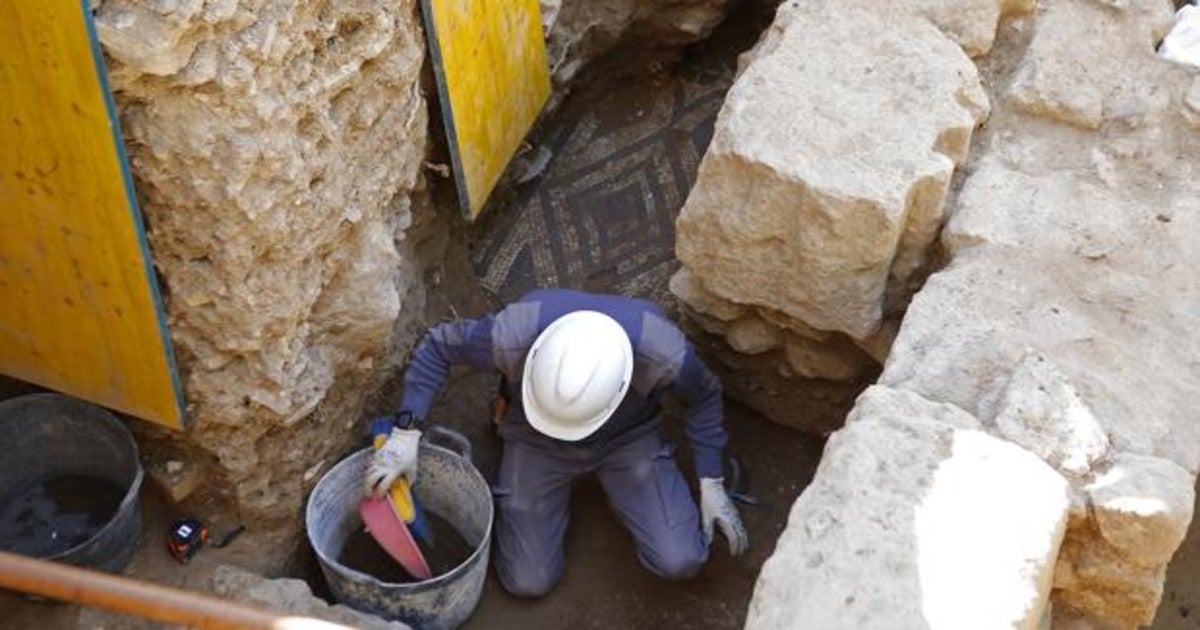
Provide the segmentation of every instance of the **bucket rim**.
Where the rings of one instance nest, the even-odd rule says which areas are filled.
[[[144,471],[136,441],[128,427],[114,414],[107,409],[98,405],[56,392],[42,392],[18,396],[0,402],[0,422],[4,422],[2,413],[9,408],[25,403],[37,403],[54,404],[64,402],[71,406],[89,408],[97,413],[105,425],[121,435],[121,439],[127,442],[132,454],[134,469],[133,479],[129,482],[124,495],[112,517],[92,535],[78,544],[50,556],[30,556],[40,559],[51,561],[63,561],[110,532],[118,523],[120,515],[130,510],[137,503],[144,478]]]
[[[354,452],[344,458],[332,467],[320,478],[306,501],[305,518],[305,534],[310,546],[323,565],[373,586],[396,588],[423,589],[436,586],[456,580],[471,569],[482,555],[489,549],[495,516],[494,502],[489,501],[488,517],[483,537],[469,556],[452,569],[429,579],[409,582],[389,582],[381,580],[373,575],[352,569],[343,565],[314,544],[310,526],[313,508],[312,495],[325,481],[333,473],[356,458],[372,452],[373,448],[367,447]],[[490,486],[473,462],[449,448],[423,441],[420,445],[420,449],[431,449],[445,454],[464,463],[469,471],[488,490],[490,498]]]

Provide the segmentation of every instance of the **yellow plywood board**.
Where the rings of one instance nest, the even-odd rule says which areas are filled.
[[[86,0],[0,1],[0,202],[0,372],[168,426],[179,427],[183,421],[182,398],[143,227],[123,153],[118,126]]]
[[[548,100],[551,88],[538,0],[423,0],[423,10],[460,201],[464,213],[470,220],[478,216],[492,190]]]

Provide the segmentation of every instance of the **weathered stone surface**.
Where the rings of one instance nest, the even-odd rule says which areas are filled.
[[[1041,1],[1027,46],[1023,38],[989,65],[989,84],[1008,90],[997,103],[941,240],[952,259],[946,269],[932,276],[909,306],[879,382],[887,388],[970,412],[987,432],[1019,444],[1066,475],[1067,530],[1054,568],[1053,601],[1089,627],[1131,627],[1149,623],[1161,598],[1164,569],[1192,518],[1193,478],[1200,466],[1200,429],[1193,420],[1193,384],[1200,381],[1200,287],[1193,272],[1200,264],[1197,163],[1200,148],[1189,98],[1195,77],[1154,58],[1152,46],[1171,7],[1165,2],[1111,4],[1086,0]],[[804,567],[802,553],[822,554],[826,547],[804,527],[820,509],[847,501],[846,496],[827,497],[828,488],[876,486],[866,471],[828,464],[798,503],[775,558],[769,562],[755,601],[773,601],[770,613],[751,612],[770,626],[821,627],[824,618],[787,616],[809,614],[805,592],[787,589],[783,566]],[[904,557],[860,573],[861,557],[821,557],[822,577],[811,579],[812,567],[799,569],[793,582],[820,593],[815,605],[831,610],[838,600],[825,594],[839,584],[857,583],[870,592],[891,593],[904,590],[918,560]],[[862,528],[836,542],[842,548],[862,548],[908,527],[922,498],[900,497],[871,530],[841,513],[834,532]],[[827,460],[847,459],[846,437],[877,415],[908,407],[895,393],[882,403],[872,389],[858,401],[845,430],[829,442]],[[910,609],[886,600],[875,607],[901,612],[893,626],[923,626],[932,616],[907,624]],[[1011,626],[1004,616],[977,616],[949,627]],[[892,471],[891,484],[914,483],[923,471]],[[721,286],[693,267],[692,271],[713,294],[724,297]],[[917,432],[915,421],[896,419],[896,424]],[[926,592],[911,597],[939,600],[939,594]]]
[[[852,420],[829,440],[816,479],[795,504],[786,531],[760,574],[746,628],[1037,628],[1043,615],[1067,513],[1066,482],[1033,454],[972,428],[979,423],[960,409],[925,401],[909,393],[876,387],[863,394]]]
[[[832,336],[826,339],[818,339],[789,332],[782,332],[785,366],[793,373],[804,378],[819,378],[843,382],[858,382],[877,371],[877,365],[870,357],[844,337]]]
[[[1125,11],[1116,11],[1100,2],[1076,0],[1069,2],[1049,2],[1037,22],[1035,35],[1013,81],[1009,96],[1017,107],[1032,115],[1043,116],[1084,128],[1095,129],[1099,127],[1107,111],[1111,113],[1122,98],[1128,98],[1128,94],[1114,88],[1124,83],[1137,83],[1140,79],[1137,71],[1154,53],[1153,44],[1160,40],[1173,22],[1173,4],[1168,0],[1152,0],[1134,3]]]
[[[740,305],[723,299],[714,295],[704,287],[702,283],[686,267],[681,269],[670,279],[669,286],[671,292],[682,300],[688,307],[711,317],[724,321],[731,321],[743,316],[747,313],[747,309]]]
[[[213,589],[217,594],[238,602],[263,607],[270,611],[322,620],[365,630],[405,630],[410,627],[402,622],[389,621],[340,605],[331,606],[313,594],[305,582],[298,579],[268,579],[256,574],[232,567],[223,566],[216,569],[213,578]]]
[[[927,18],[962,47],[969,56],[976,57],[988,53],[992,47],[998,23],[1003,16],[1027,12],[1034,8],[1036,0],[916,0],[873,5],[863,0],[854,0],[843,5],[868,6],[883,16],[902,18],[916,15]]]
[[[1055,569],[1053,601],[1083,612],[1087,618],[1094,621],[1093,627],[1130,629],[1145,625],[1152,619],[1162,595],[1165,565],[1146,566],[1134,561],[1108,542],[1097,532],[1093,522],[1084,527],[1068,529]]]
[[[729,93],[694,188],[679,218],[677,250],[682,261],[710,293],[729,301],[771,308],[819,330],[843,332],[858,339],[868,336],[880,325],[888,282],[903,283],[921,266],[942,218],[943,202],[956,162],[963,160],[973,127],[985,117],[989,106],[970,60],[957,45],[923,17],[883,17],[872,12],[815,2],[784,5],[767,35],[745,60],[742,72]]]
[[[688,315],[683,323],[690,340],[720,378],[725,394],[775,422],[812,433],[826,435],[840,427],[861,389],[877,372],[877,367],[861,382],[839,382],[821,378],[805,378],[792,371],[782,347],[752,355],[732,350],[725,338],[729,325],[714,318],[684,308]]]
[[[1074,476],[1081,476],[1090,472],[1092,465],[1108,452],[1108,438],[1093,414],[1070,383],[1047,358],[1031,352],[1025,356],[1017,366],[1004,392],[999,411],[995,418],[996,427],[1000,435],[1032,452],[1062,472]]]
[[[783,336],[780,330],[759,317],[751,315],[739,319],[729,324],[726,338],[732,348],[737,352],[750,355],[763,353],[777,348],[783,345]]]
[[[856,400],[854,409],[847,416],[846,423],[850,424],[865,420],[887,418],[900,422],[910,418],[921,418],[960,429],[982,430],[982,426],[978,419],[958,407],[950,404],[934,402],[910,391],[874,385],[865,390]]]
[[[1087,488],[1099,530],[1106,540],[1144,564],[1155,565],[1165,564],[1182,542],[1192,519],[1195,499],[1193,476],[1177,465],[1161,459],[1136,455],[1122,454],[1115,458],[1110,469],[1090,484]]]
[[[1130,627],[1150,623],[1161,596],[1165,564],[1179,545],[1193,509],[1192,477],[1200,463],[1200,436],[1191,413],[1191,385],[1200,375],[1197,362],[1200,289],[1193,270],[1200,261],[1194,167],[1200,145],[1187,117],[1187,94],[1195,77],[1154,59],[1151,47],[1169,3],[1131,3],[1123,9],[1083,0],[1043,2],[1030,43],[1016,69],[1009,97],[997,101],[984,154],[975,160],[942,240],[954,257],[949,269],[932,277],[912,304],[880,381],[958,405],[978,415],[992,431],[1020,443],[1071,475],[1071,520],[1056,569],[1054,601],[1082,612],[1099,627]]]
[[[915,391],[930,399],[953,403],[989,422],[994,421],[1008,383],[1030,348],[1050,359],[1077,391],[1117,451],[1164,457],[1193,472],[1200,457],[1200,428],[1191,420],[1189,383],[1196,382],[1196,341],[1189,331],[1200,325],[1200,311],[1181,300],[1163,301],[1159,290],[1140,277],[1098,267],[1099,263],[1065,258],[1032,258],[990,248],[974,248],[959,253],[948,269],[933,276],[914,300],[879,382]]]
[[[548,56],[554,81],[559,87],[568,84],[589,61],[611,49],[627,34],[635,39],[633,49],[642,54],[655,47],[675,48],[706,37],[724,16],[728,0],[540,0],[544,27],[547,33]]]
[[[300,511],[306,470],[339,454],[353,437],[363,400],[389,364],[389,349],[410,340],[409,328],[422,313],[423,287],[403,232],[411,222],[409,195],[416,189],[426,142],[426,105],[417,85],[425,47],[415,0],[361,0],[296,3],[258,0],[205,0],[151,3],[134,0],[106,0],[96,14],[137,185],[148,220],[155,262],[167,289],[171,332],[181,361],[189,407],[188,456],[201,463],[213,462],[223,483],[209,485],[230,493],[246,518],[294,519]]]

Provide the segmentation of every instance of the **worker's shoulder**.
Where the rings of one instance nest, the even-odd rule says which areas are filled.
[[[680,328],[665,316],[660,309],[656,308],[652,310],[646,310],[642,312],[639,335],[635,341],[634,348],[636,354],[652,360],[674,364],[680,362],[686,353],[688,346],[686,337]]]

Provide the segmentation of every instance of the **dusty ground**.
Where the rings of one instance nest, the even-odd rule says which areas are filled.
[[[745,557],[731,558],[719,536],[710,561],[697,579],[675,583],[662,580],[642,569],[636,561],[632,540],[608,508],[601,487],[593,480],[584,480],[574,488],[567,546],[568,569],[562,582],[549,596],[536,602],[509,597],[490,574],[481,603],[466,628],[640,628],[666,624],[673,628],[740,628],[760,566],[770,554],[794,500],[812,478],[824,441],[768,422],[734,404],[727,404],[727,426],[731,435],[730,451],[742,457],[750,468],[750,490],[763,504],[740,507],[753,545]],[[499,461],[500,441],[487,422],[487,401],[494,383],[489,375],[469,375],[454,381],[442,403],[431,413],[431,421],[460,430],[474,443],[476,463],[491,481]],[[668,434],[678,440],[679,414],[667,410]],[[682,462],[684,472],[692,470],[689,462]]]

